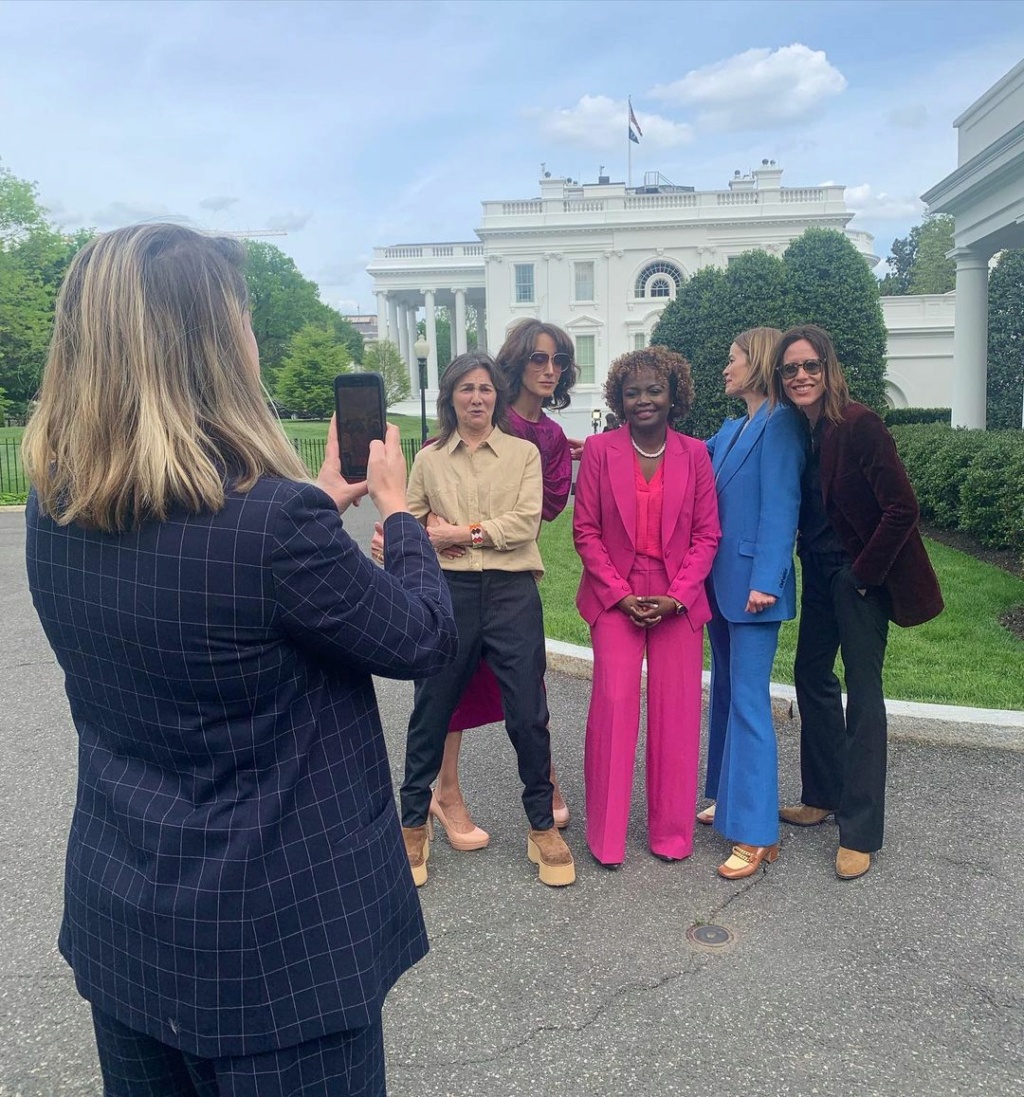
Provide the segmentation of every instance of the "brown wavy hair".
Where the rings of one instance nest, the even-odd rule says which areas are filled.
[[[627,353],[614,360],[610,365],[604,389],[605,403],[620,420],[624,422],[622,391],[627,378],[649,368],[669,389],[671,404],[669,411],[669,424],[680,424],[691,411],[694,395],[690,363],[685,357],[662,346],[655,345]]]
[[[523,374],[530,356],[534,352],[537,336],[548,335],[555,344],[556,353],[567,353],[571,359],[569,367],[562,372],[551,396],[544,399],[543,407],[558,410],[569,407],[571,402],[570,392],[578,380],[578,371],[575,360],[575,349],[571,337],[563,330],[555,325],[532,319],[523,319],[513,324],[496,356],[496,361],[507,379],[509,391],[509,403],[513,404],[521,392]]]
[[[806,324],[789,328],[782,334],[775,348],[773,367],[772,395],[776,401],[785,403],[799,411],[788,397],[779,370],[783,363],[785,352],[795,342],[805,340],[810,343],[823,366],[824,397],[823,414],[834,423],[842,422],[844,409],[851,401],[849,389],[830,336],[826,330],[814,324]]]
[[[443,447],[457,431],[458,425],[453,399],[455,389],[464,376],[477,369],[485,369],[490,376],[496,392],[496,401],[491,424],[507,432],[508,424],[509,389],[504,373],[489,355],[479,352],[469,352],[453,359],[440,377],[437,401],[437,417],[440,430],[435,443],[438,448]]]

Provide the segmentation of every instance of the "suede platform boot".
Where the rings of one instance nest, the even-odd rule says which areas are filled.
[[[402,827],[402,833],[413,881],[416,887],[421,887],[428,881],[427,862],[429,855],[429,843],[428,826],[425,824],[417,827]]]
[[[530,829],[528,836],[528,856],[530,861],[538,866],[541,883],[554,887],[570,885],[575,882],[575,868],[572,854],[561,835],[556,825],[546,830]]]

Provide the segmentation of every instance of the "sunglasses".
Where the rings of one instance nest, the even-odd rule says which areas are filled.
[[[816,377],[823,371],[823,361],[816,359],[810,359],[804,361],[787,363],[777,366],[777,371],[784,380],[790,380],[796,377],[801,367],[808,377]]]
[[[571,367],[572,359],[569,354],[560,352],[553,355],[540,351],[532,353],[529,357],[528,364],[534,369],[540,371],[547,367],[549,360],[556,371],[560,373]]]

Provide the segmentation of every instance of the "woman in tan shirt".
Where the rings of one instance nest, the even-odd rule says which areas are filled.
[[[543,495],[540,457],[536,446],[505,432],[509,388],[503,374],[488,355],[473,353],[456,358],[441,377],[438,405],[439,438],[417,454],[408,488],[408,509],[425,524],[448,583],[459,634],[457,659],[440,676],[416,681],[415,701],[407,736],[405,776],[401,791],[403,833],[414,881],[419,886],[426,882],[429,851],[428,817],[432,783],[440,768],[448,724],[464,689],[483,656],[498,678],[509,737],[517,754],[525,810],[529,820],[528,857],[538,865],[541,881],[554,887],[575,881],[573,858],[553,822],[548,713],[544,691],[545,651],[542,611],[536,580],[544,573],[537,542]],[[454,546],[466,549],[461,555],[445,553]]]

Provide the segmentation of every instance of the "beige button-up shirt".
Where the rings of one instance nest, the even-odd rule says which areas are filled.
[[[467,548],[462,556],[454,559],[439,557],[442,569],[469,573],[486,570],[531,571],[539,578],[544,570],[537,543],[541,517],[543,489],[540,456],[537,446],[496,429],[472,452],[456,432],[440,449],[435,443],[417,452],[408,484],[407,499],[411,513],[422,522],[430,511],[457,526],[480,523],[494,544],[481,548]]]

